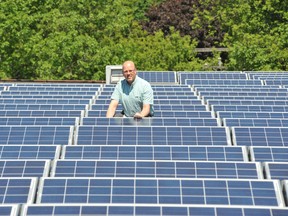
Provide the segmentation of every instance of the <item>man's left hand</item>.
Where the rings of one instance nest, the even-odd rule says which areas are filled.
[[[143,116],[139,113],[137,113],[139,112],[135,113],[134,118],[137,119],[141,119],[145,116]]]

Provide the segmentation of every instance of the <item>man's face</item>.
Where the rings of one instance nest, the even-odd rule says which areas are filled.
[[[135,68],[134,64],[129,63],[124,65],[123,66],[123,72],[122,70],[123,75],[128,83],[131,84],[132,84],[135,79],[137,72]]]

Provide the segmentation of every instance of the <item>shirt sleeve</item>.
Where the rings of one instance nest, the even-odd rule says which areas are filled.
[[[119,102],[121,99],[121,82],[118,82],[111,96],[111,99],[116,100]]]
[[[144,90],[143,99],[143,104],[148,104],[153,105],[153,98],[154,98],[153,94],[153,90],[150,84],[148,82],[145,86]]]

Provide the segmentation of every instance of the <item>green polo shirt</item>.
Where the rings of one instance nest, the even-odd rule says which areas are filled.
[[[132,117],[133,117],[135,113],[140,112],[142,111],[143,105],[144,104],[150,104],[150,113],[153,117],[154,112],[153,105],[153,91],[149,82],[137,76],[136,77],[134,81],[130,86],[125,79],[118,82],[113,93],[111,97],[111,99],[117,100],[118,102],[122,104],[124,110],[125,116]]]

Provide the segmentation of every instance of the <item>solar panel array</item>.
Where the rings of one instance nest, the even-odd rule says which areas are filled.
[[[155,117],[138,120],[131,118],[105,118],[106,112],[114,86],[109,84],[86,83],[1,83],[0,100],[0,215],[20,216],[33,215],[193,215],[237,216],[260,215],[288,215],[288,92],[287,84],[288,72],[228,72],[204,72],[142,71],[138,74],[151,83],[155,96],[154,101]]]

